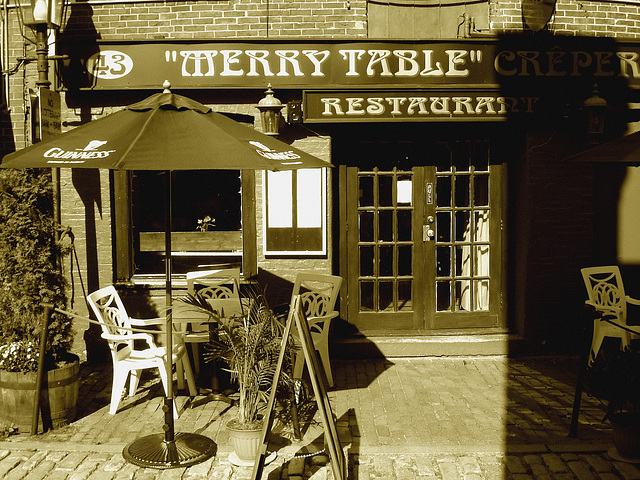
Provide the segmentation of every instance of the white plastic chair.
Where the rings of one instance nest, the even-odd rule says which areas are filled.
[[[242,308],[239,290],[240,268],[187,272],[187,290],[190,295],[197,293],[208,301],[215,308],[220,311],[224,310],[226,316],[241,314]],[[184,341],[191,345],[196,374],[200,374],[199,345],[210,341],[208,328],[195,322],[189,322],[184,333]]]
[[[338,316],[339,312],[335,311],[335,306],[343,279],[338,276],[310,273],[297,273],[292,293],[292,298],[290,308],[293,308],[293,300],[296,295],[300,295],[302,306],[307,318],[314,346],[319,353],[329,386],[333,386],[333,380],[329,355],[329,332],[332,319]],[[302,351],[298,351],[295,356],[293,374],[294,378],[301,378],[304,366],[304,356]]]
[[[167,347],[158,347],[154,342],[151,334],[126,330],[126,328],[137,328],[154,325],[164,325],[166,320],[162,318],[146,319],[134,319],[129,316],[119,295],[114,286],[109,286],[94,292],[87,297],[89,303],[96,317],[100,321],[103,332],[102,337],[106,339],[110,347],[113,363],[113,381],[109,414],[116,414],[127,379],[130,375],[129,390],[129,396],[134,395],[138,385],[140,371],[146,369],[157,368],[167,395],[169,378],[166,366]],[[180,366],[184,371],[187,380],[190,396],[196,396],[197,391],[184,342],[180,335],[173,335],[172,363]],[[137,340],[146,342],[146,348],[140,349],[133,343]],[[178,375],[179,388],[183,388],[181,375]],[[174,416],[177,417],[177,411],[174,409]]]
[[[608,266],[589,267],[581,269],[582,276],[588,293],[588,299],[585,303],[595,308],[599,315],[594,321],[592,342],[589,360],[589,366],[595,359],[605,337],[620,338],[622,350],[629,346],[631,338],[637,338],[637,336],[602,319],[606,316],[619,325],[627,327],[627,304],[640,305],[640,300],[634,299],[625,294],[624,284],[618,266]]]

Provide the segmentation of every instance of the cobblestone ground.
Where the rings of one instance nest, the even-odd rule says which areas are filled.
[[[568,438],[577,367],[574,357],[547,357],[512,359],[500,357],[478,357],[470,358],[428,358],[334,362],[335,386],[329,393],[343,447],[348,454],[349,478],[355,480],[389,479],[578,480],[640,479],[638,465],[615,460],[607,453],[611,447],[609,426],[601,421],[605,409],[596,401],[583,395],[578,438]],[[161,391],[157,379],[149,375],[136,397],[125,400],[115,417],[107,413],[110,392],[111,368],[83,365],[81,399],[77,420],[69,426],[32,437],[25,434],[15,435],[0,443],[0,479],[162,479],[166,478],[243,480],[252,478],[251,467],[234,467],[229,461],[228,437],[222,425],[233,412],[233,407],[197,398],[193,408],[186,408],[176,423],[176,431],[198,433],[213,439],[219,451],[212,459],[187,468],[157,469],[134,466],[123,459],[122,448],[139,437],[162,432]],[[263,479],[334,479],[328,458],[323,454],[303,458],[298,455],[323,449],[323,429],[311,412],[303,412],[305,431],[303,441],[293,441],[285,429],[274,432],[270,449],[279,452],[276,460],[265,468]],[[186,397],[178,397],[177,406],[184,407]]]

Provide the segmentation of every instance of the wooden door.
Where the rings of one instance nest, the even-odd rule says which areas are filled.
[[[502,325],[503,286],[502,219],[503,192],[501,187],[500,166],[491,164],[489,141],[485,140],[432,141],[426,149],[423,142],[373,141],[360,143],[359,148],[367,162],[340,168],[342,191],[343,235],[343,264],[346,270],[347,320],[362,331],[414,332],[494,327]]]

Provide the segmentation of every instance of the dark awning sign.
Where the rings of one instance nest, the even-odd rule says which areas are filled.
[[[265,41],[255,42],[245,41],[189,42],[181,41],[73,43],[60,48],[73,60],[63,66],[63,80],[66,88],[101,89],[157,89],[159,81],[169,80],[174,88],[264,88],[269,82],[278,88],[314,89],[361,88],[435,88],[463,86],[471,88],[495,88],[516,81],[536,79],[557,82],[582,78],[602,82],[608,79],[621,78],[629,88],[640,86],[640,44],[606,42],[602,39],[573,39],[550,37],[543,40],[524,38],[475,41],[471,40],[406,42],[361,41],[357,42],[332,41],[285,42]]]

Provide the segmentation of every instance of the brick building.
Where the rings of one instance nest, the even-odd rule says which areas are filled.
[[[333,272],[345,278],[334,335],[354,352],[372,347],[395,355],[505,353],[509,338],[523,338],[546,348],[574,349],[584,292],[578,269],[595,263],[619,263],[628,279],[638,279],[640,228],[633,212],[640,180],[636,167],[581,165],[564,160],[589,146],[584,100],[598,94],[608,102],[601,142],[634,130],[634,99],[639,83],[640,2],[635,0],[582,2],[386,0],[311,1],[239,0],[175,2],[91,0],[68,3],[61,30],[51,37],[50,53],[67,57],[50,62],[53,87],[62,93],[62,131],[101,117],[159,91],[167,79],[174,90],[261,130],[257,104],[269,83],[286,108],[279,138],[336,166],[320,174],[176,173],[174,197],[179,205],[174,231],[183,233],[176,249],[176,285],[182,284],[186,271],[210,265],[241,264],[246,276],[257,275],[274,303],[287,300],[297,270]],[[73,229],[84,283],[89,292],[113,282],[154,304],[163,291],[162,256],[153,234],[162,230],[156,175],[148,172],[75,171],[60,169],[61,223]],[[4,72],[3,154],[25,147],[33,138],[31,96],[37,91],[35,64],[17,60],[34,54],[34,47],[20,35],[15,4],[3,8],[3,68]],[[191,240],[205,216],[216,218],[208,243]],[[255,233],[248,234],[245,210],[255,222]],[[80,288],[76,306],[83,313]]]

